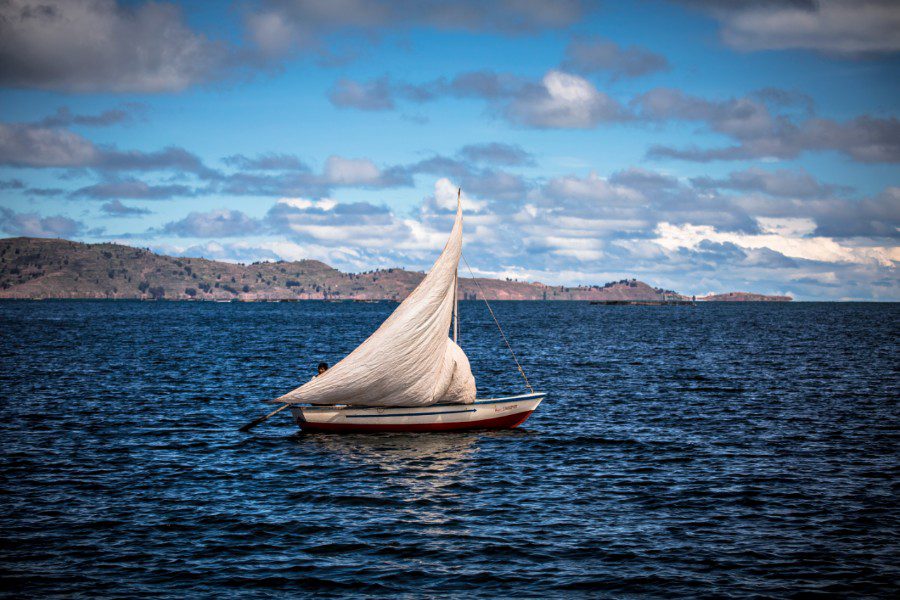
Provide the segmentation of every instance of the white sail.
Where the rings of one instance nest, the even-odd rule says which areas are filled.
[[[438,403],[473,403],[476,395],[475,383],[466,354],[448,335],[455,308],[456,276],[462,245],[462,212],[460,203],[450,237],[440,256],[423,280],[374,333],[350,354],[323,374],[278,399],[284,403],[342,404],[362,406],[423,406]]]

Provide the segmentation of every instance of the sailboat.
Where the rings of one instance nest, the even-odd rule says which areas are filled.
[[[415,432],[507,428],[514,428],[525,422],[547,395],[532,388],[485,297],[485,302],[525,382],[528,393],[499,398],[479,399],[467,355],[458,344],[458,268],[462,250],[463,216],[459,191],[456,215],[450,236],[442,252],[423,280],[370,337],[337,364],[303,385],[271,401],[283,404],[280,408],[244,426],[241,430],[246,431],[282,410],[289,409],[295,422],[303,431],[352,432],[392,431]]]

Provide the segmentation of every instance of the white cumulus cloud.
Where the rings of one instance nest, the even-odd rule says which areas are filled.
[[[587,80],[579,76],[552,69],[543,78],[540,85],[528,88],[512,101],[507,109],[507,113],[514,121],[534,127],[580,129],[593,127],[602,121],[612,121],[624,119],[625,111],[619,103],[604,93],[599,91]]]
[[[655,229],[656,237],[653,241],[666,249],[673,250],[681,248],[696,249],[705,241],[723,244],[731,244],[746,249],[770,249],[787,257],[831,263],[876,263],[886,267],[900,261],[900,247],[855,247],[842,244],[829,237],[811,237],[807,235],[815,229],[815,224],[807,219],[771,219],[759,219],[761,233],[748,233],[720,231],[711,226],[686,224],[677,225],[666,222],[659,223]]]

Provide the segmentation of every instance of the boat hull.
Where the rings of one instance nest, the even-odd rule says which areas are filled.
[[[472,404],[441,404],[422,407],[406,407],[292,406],[290,410],[295,421],[303,431],[316,432],[417,432],[458,431],[480,429],[508,429],[517,427],[526,421],[545,397],[545,393],[533,393],[513,397],[477,400]]]

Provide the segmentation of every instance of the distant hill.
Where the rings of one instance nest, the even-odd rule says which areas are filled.
[[[787,302],[793,299],[789,296],[770,296],[747,292],[731,292],[727,293],[710,295],[696,299],[709,302],[751,302],[768,301]]]
[[[21,237],[0,239],[0,298],[34,299],[145,299],[190,300],[241,300],[245,301],[322,299],[403,300],[425,275],[401,269],[384,269],[362,273],[344,273],[316,260],[265,262],[244,265],[202,259],[157,255],[149,250],[116,244],[87,244],[65,240]],[[489,300],[643,300],[688,299],[672,291],[655,288],[636,280],[623,280],[599,286],[548,286],[540,283],[480,278],[476,281]],[[460,299],[475,299],[481,297],[473,279],[460,278]],[[776,299],[746,293],[754,299]]]

